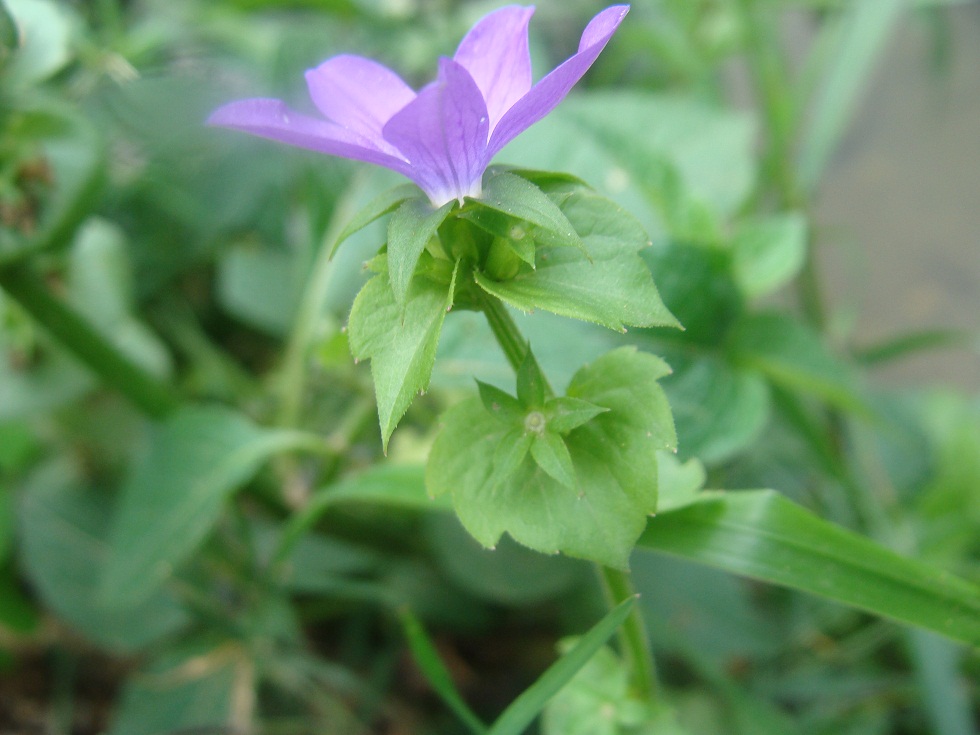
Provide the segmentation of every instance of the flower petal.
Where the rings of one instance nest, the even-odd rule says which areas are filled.
[[[258,136],[331,155],[380,165],[408,176],[409,166],[407,161],[379,149],[370,141],[331,122],[315,118],[292,110],[282,100],[263,98],[254,98],[233,102],[221,107],[211,114],[207,121],[209,125],[241,130]]]
[[[629,10],[628,4],[606,8],[592,19],[582,34],[578,52],[560,65],[533,86],[527,94],[515,103],[503,117],[495,128],[488,147],[488,159],[497,153],[507,143],[553,110],[591,66],[614,33]]]
[[[449,201],[467,196],[476,196],[480,193],[482,175],[487,163],[486,150],[489,127],[486,106],[479,89],[467,70],[453,60],[444,57],[440,62],[438,78],[422,90],[415,99],[393,117],[383,129],[384,138],[410,160],[411,170],[407,175],[425,191],[434,205],[439,206]]]
[[[340,55],[327,60],[318,66],[307,71],[305,75],[310,96],[316,106],[325,117],[343,127],[383,146],[381,132],[384,125],[392,116],[415,98],[415,92],[392,70],[370,59],[353,55]]]
[[[528,37],[528,23],[534,12],[534,7],[507,6],[491,13],[479,21],[462,40],[454,57],[455,61],[465,67],[481,91],[487,107],[491,132],[507,110],[531,89],[532,76]]]

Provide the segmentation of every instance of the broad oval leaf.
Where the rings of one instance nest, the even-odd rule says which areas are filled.
[[[311,446],[317,438],[302,432],[264,429],[236,412],[215,406],[183,408],[158,427],[149,450],[134,466],[124,484],[110,539],[110,548],[102,584],[103,598],[136,602],[149,596],[199,544],[217,521],[228,497],[255,474],[263,462],[277,453]]]
[[[111,558],[111,550],[108,543],[109,532],[104,495],[82,484],[73,468],[60,464],[43,466],[28,482],[19,512],[20,530],[20,553],[26,576],[47,607],[90,640],[113,651],[134,652],[186,625],[189,618],[172,597],[156,588],[150,590],[143,600],[134,602],[100,593],[100,578]]]

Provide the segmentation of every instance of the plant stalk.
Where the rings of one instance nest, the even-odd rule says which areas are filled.
[[[322,318],[325,301],[334,276],[333,244],[343,228],[353,216],[356,204],[365,187],[365,178],[355,179],[347,194],[339,200],[315,259],[305,286],[292,331],[289,336],[282,367],[278,378],[280,386],[280,401],[277,422],[280,426],[295,427],[300,423],[311,346],[317,335],[317,330]]]
[[[660,688],[657,680],[655,664],[642,614],[635,606],[628,618],[618,631],[621,653],[630,673],[631,687],[636,695],[651,703],[660,700]],[[482,307],[492,331],[497,341],[515,372],[519,369],[529,345],[503,303],[495,297],[484,295]],[[627,599],[636,596],[628,573],[596,564],[596,568],[610,609]],[[546,394],[554,395],[553,391],[545,378]]]
[[[630,674],[630,683],[634,694],[651,703],[660,701],[661,693],[652,652],[647,631],[639,604],[634,606],[627,619],[617,632],[621,654]],[[618,569],[596,565],[608,605],[611,609],[626,599],[637,596],[628,573]]]
[[[528,344],[504,304],[499,299],[484,293],[482,303],[482,308],[491,329],[499,345],[512,368],[517,372],[523,362]]]
[[[178,399],[170,386],[153,377],[121,352],[85,318],[66,303],[52,295],[48,287],[36,273],[26,265],[17,265],[6,269],[0,268],[0,287],[16,301],[44,329],[107,384],[121,393],[146,414],[154,418],[163,418],[174,411],[179,405]]]

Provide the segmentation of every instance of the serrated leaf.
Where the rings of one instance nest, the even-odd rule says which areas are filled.
[[[544,409],[547,421],[548,431],[564,434],[586,423],[596,416],[609,410],[584,400],[565,396],[553,399],[547,402]]]
[[[136,602],[145,599],[188,557],[216,523],[229,496],[256,473],[263,462],[276,453],[310,445],[314,438],[301,432],[264,429],[232,410],[214,406],[182,408],[158,428],[148,452],[132,468],[124,483],[110,538],[110,548],[102,583],[102,594],[106,599]]]
[[[696,502],[699,493],[703,487],[706,479],[706,470],[698,459],[690,459],[682,463],[674,453],[661,451],[658,456],[658,514]]]
[[[486,410],[506,424],[515,424],[521,422],[525,412],[519,401],[509,394],[491,385],[477,381],[480,398]]]
[[[544,470],[548,475],[570,489],[575,487],[575,472],[571,457],[561,436],[546,430],[544,433],[534,436],[530,448],[532,457],[540,468]]]
[[[555,244],[559,243],[581,247],[582,243],[578,232],[559,207],[540,189],[529,181],[512,173],[500,172],[488,176],[480,199],[467,204],[472,207],[492,209],[528,222],[542,228],[556,237]]]
[[[385,448],[394,429],[417,393],[427,388],[435,358],[439,337],[446,314],[452,303],[453,283],[445,285],[421,276],[412,279],[403,304],[398,304],[387,275],[381,273],[368,281],[356,298],[351,311],[348,328],[352,353],[356,359],[370,359],[376,394],[382,438]]]
[[[649,244],[641,226],[619,207],[610,201],[589,192],[576,191],[567,198],[561,207],[583,239],[588,256],[579,249],[538,245],[536,252],[536,269],[523,272],[514,278],[503,282],[494,281],[482,273],[475,274],[476,281],[484,290],[518,309],[529,311],[540,308],[562,315],[593,322],[623,332],[626,326],[678,326],[677,322],[662,302],[649,270],[637,253]]]
[[[454,507],[464,526],[484,546],[493,546],[505,531],[525,546],[548,553],[560,552],[613,566],[624,567],[633,544],[656,505],[657,475],[657,450],[674,446],[675,436],[666,399],[656,380],[669,370],[660,359],[625,347],[603,356],[577,373],[568,389],[569,395],[611,409],[572,431],[564,439],[574,467],[575,488],[565,487],[526,456],[508,481],[494,483],[492,458],[507,429],[487,413],[479,399],[466,400],[447,411],[429,458],[425,482],[433,495],[452,493]]]
[[[380,194],[359,211],[344,228],[338,236],[331,249],[330,257],[333,257],[340,245],[350,237],[385,215],[391,212],[407,200],[419,196],[419,190],[414,184],[402,184]]]
[[[802,269],[805,259],[807,243],[807,223],[803,214],[791,212],[746,224],[740,227],[732,243],[733,273],[742,291],[747,297],[754,298],[773,292],[793,279]]]
[[[403,202],[394,213],[389,221],[388,227],[387,260],[390,282],[396,302],[402,304],[405,300],[409,286],[423,250],[456,205],[455,200],[447,203],[438,209],[433,209],[427,198],[417,197]]]

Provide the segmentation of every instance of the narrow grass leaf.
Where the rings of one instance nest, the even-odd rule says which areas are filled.
[[[578,640],[575,646],[561,657],[551,666],[500,715],[491,728],[488,735],[521,735],[542,711],[550,699],[584,667],[628,617],[636,599],[631,597],[621,603]]]
[[[451,675],[440,658],[435,646],[414,614],[407,608],[400,608],[399,618],[414,659],[435,692],[463,723],[476,735],[481,735],[487,731],[486,726],[467,705],[456,688]]]
[[[815,594],[899,622],[924,628],[973,645],[980,645],[980,586],[913,559],[905,558],[867,538],[823,520],[771,490],[704,494],[698,502],[661,513],[651,521],[638,542],[639,549],[663,552],[759,580]]]

